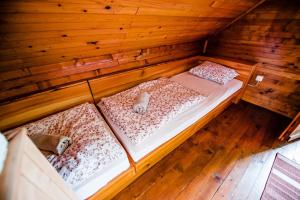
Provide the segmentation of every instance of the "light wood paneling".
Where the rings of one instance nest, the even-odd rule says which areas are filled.
[[[111,76],[103,77],[91,80],[89,82],[93,96],[97,103],[102,97],[111,95],[127,89],[145,81],[154,79],[162,77],[169,77],[171,76],[187,70],[192,67],[197,65],[200,56],[195,56],[189,58],[183,59],[176,61],[172,61],[143,68],[116,74]]]
[[[0,101],[5,101],[19,96],[23,96],[29,93],[41,91],[49,88],[53,88],[63,84],[75,82],[82,80],[89,79],[107,74],[141,67],[149,65],[186,57],[192,56],[199,53],[199,43],[185,43],[183,44],[171,45],[156,47],[145,49],[139,49],[98,56],[76,59],[75,60],[46,65],[29,67],[21,69],[15,69],[11,68],[10,71],[0,72]],[[80,51],[76,50],[77,52],[81,52],[85,50],[83,47]],[[66,53],[63,49],[60,53]]]
[[[128,170],[124,172],[115,178],[102,188],[93,195],[92,196],[87,199],[89,200],[109,200],[113,198],[115,196],[122,190],[128,186],[136,177],[135,169],[132,165]]]
[[[223,56],[253,61],[260,63],[256,68],[252,79],[244,94],[243,99],[249,102],[279,113],[289,117],[295,116],[300,109],[300,53],[299,39],[300,25],[299,27],[300,13],[299,3],[297,0],[285,1],[275,0],[266,2],[244,17],[210,41],[208,51],[209,55],[219,56]],[[257,85],[255,79],[256,75],[264,75],[264,80]]]
[[[84,82],[72,85],[58,89],[48,91],[34,95],[6,104],[0,106],[0,129],[1,131],[9,129],[20,125],[46,116],[69,108],[84,102],[89,102],[93,103],[93,99],[91,95],[89,87],[87,82]]]
[[[35,146],[27,135],[26,129],[21,129],[21,131],[9,142],[7,159],[5,162],[5,166],[0,176],[0,199],[11,200],[20,200],[25,199],[38,200],[43,199],[47,200],[56,199],[65,199],[74,200],[78,199],[76,195],[72,190],[60,176],[55,169]]]
[[[246,10],[254,5],[260,0],[173,0],[116,0],[112,1],[104,0],[65,0],[61,1],[55,0],[0,1],[0,37],[1,41],[0,48],[0,101],[4,101],[33,92],[39,91],[59,85],[96,77],[103,73],[102,69],[112,67],[116,71],[125,68],[134,68],[166,61],[195,55],[201,51],[199,43],[190,44],[201,39],[227,24]],[[106,57],[112,57],[119,53],[129,54],[133,52],[150,52],[156,56],[146,59],[129,60],[126,66],[120,65],[118,58],[107,61]],[[77,66],[78,62],[86,59],[98,59],[99,62],[87,66],[83,65]],[[37,72],[36,67],[50,70],[52,72]],[[162,47],[161,52],[153,52],[152,47]],[[104,56],[104,63],[99,59]]]

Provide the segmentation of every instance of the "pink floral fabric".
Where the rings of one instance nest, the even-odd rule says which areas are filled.
[[[190,68],[190,73],[202,78],[216,82],[223,85],[227,83],[229,81],[233,79],[239,75],[234,69],[231,69],[219,64],[207,61],[204,61],[204,62],[197,66],[191,69]]]
[[[135,87],[112,96],[104,98],[102,98],[98,105],[99,105],[104,113],[117,125],[119,129],[123,131],[133,144],[139,144],[161,127],[173,119],[179,114],[187,110],[194,105],[198,104],[206,98],[196,91],[192,90],[166,78],[154,80],[143,83]],[[135,100],[141,92],[146,92],[150,94],[150,99],[146,113],[142,114],[136,113],[133,111],[133,107]]]
[[[127,159],[126,153],[110,130],[108,126],[99,113],[94,104],[85,103],[62,112],[50,116],[35,122],[22,126],[28,129],[28,135],[41,134],[51,134],[67,136],[72,139],[72,143],[62,155],[51,155],[47,157],[49,161],[56,169],[66,182],[70,184],[73,188],[87,180],[113,162],[119,159]]]

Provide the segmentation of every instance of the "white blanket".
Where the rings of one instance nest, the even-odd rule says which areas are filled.
[[[67,183],[68,183],[75,189],[89,181],[89,179],[103,171],[110,164],[123,159],[127,160],[127,156],[124,149],[121,146],[93,104],[85,103],[64,111],[55,114],[34,122],[24,125],[23,127],[27,128],[29,136],[40,134],[44,134],[66,136],[72,138],[72,143],[62,155],[55,155],[55,154],[47,156],[48,161],[52,164]]]
[[[181,113],[198,104],[206,98],[198,92],[185,87],[169,79],[163,78],[143,83],[135,87],[112,96],[101,99],[99,103],[109,117],[128,137],[132,143],[137,144],[141,142],[154,133],[158,129]],[[142,115],[134,112],[132,108],[136,98],[141,92],[148,92],[151,96],[147,111],[147,112]]]

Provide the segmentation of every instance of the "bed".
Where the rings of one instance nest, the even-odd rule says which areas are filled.
[[[79,162],[73,168],[75,172],[64,177],[65,181],[60,180],[73,188],[73,190],[80,199],[87,198],[106,186],[111,184],[116,177],[131,178],[134,174],[134,169],[130,164],[126,153],[124,149],[120,144],[105,121],[95,106],[87,81],[62,87],[33,95],[0,106],[0,129],[5,131],[8,137],[10,138],[9,130],[17,129],[19,127],[27,127],[29,134],[42,134],[46,133],[61,134],[69,136],[74,140],[72,144],[77,145],[78,140],[87,138],[79,149],[80,156],[78,156],[78,149],[71,145],[62,156],[58,157],[53,155],[47,158],[54,166],[63,178],[63,173],[62,169],[63,164],[69,161],[78,161],[86,154],[91,160],[85,158],[85,161]],[[89,174],[80,178],[79,172],[79,168],[83,168],[86,164],[90,164],[90,161],[97,170],[87,170]],[[41,157],[45,158],[36,147],[33,153],[39,153]],[[34,171],[28,171],[28,173],[37,173]],[[90,145],[86,145],[87,143],[95,145],[94,147]],[[51,166],[46,160],[44,161]],[[91,156],[88,152],[92,152]]]
[[[185,141],[211,120],[233,103],[237,103],[240,99],[256,67],[256,63],[247,62],[243,61],[217,57],[195,56],[190,58],[173,61],[138,69],[123,72],[90,80],[89,83],[95,102],[99,102],[101,98],[110,96],[118,93],[144,82],[164,77],[170,77],[177,81],[182,81],[182,84],[189,84],[189,81],[184,79],[180,80],[184,75],[180,74],[185,72],[193,67],[206,60],[218,63],[227,66],[236,70],[239,74],[235,82],[237,91],[229,90],[224,93],[223,101],[213,108],[210,108],[210,112],[201,114],[205,116],[203,116],[191,125],[186,128],[177,134],[177,132],[169,133],[162,141],[158,140],[153,142],[152,151],[147,154],[149,152],[151,148],[135,156],[137,162],[130,156],[131,163],[135,169],[135,175],[125,179],[121,177],[115,179],[113,184],[94,195],[91,199],[96,199],[101,198],[104,194],[110,198],[126,187],[165,156]],[[128,149],[131,148],[122,141],[120,137],[116,134],[119,138],[123,146]],[[166,141],[166,142],[156,148],[157,144]],[[243,83],[241,88],[238,90],[239,84]],[[107,117],[107,121],[113,125]],[[208,97],[209,101],[212,97]],[[148,155],[141,157],[146,154]]]
[[[130,167],[129,161],[125,151],[113,134],[109,127],[101,116],[94,104],[84,103],[63,111],[52,115],[42,119],[22,126],[27,129],[29,137],[36,134],[50,134],[67,136],[72,139],[72,143],[62,155],[51,154],[47,156],[48,161],[53,165],[64,180],[68,183],[78,196],[80,199],[84,199],[92,195],[111,180],[125,171]]]
[[[199,92],[199,93],[204,95],[206,98],[202,101],[194,105],[185,111],[180,114],[160,128],[155,130],[151,135],[142,141],[138,143],[133,143],[131,139],[127,135],[124,130],[123,130],[113,121],[104,105],[101,103],[98,104],[102,112],[117,136],[123,144],[128,152],[135,162],[137,162],[144,157],[149,153],[175,136],[185,129],[193,124],[202,117],[212,110],[217,106],[223,101],[236,92],[242,87],[243,83],[241,81],[234,79],[225,85],[221,85],[214,82],[208,80],[202,79],[193,75],[188,72],[184,72],[170,78],[170,80],[177,82],[186,87]]]

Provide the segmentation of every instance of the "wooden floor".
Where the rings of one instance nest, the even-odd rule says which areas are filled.
[[[186,200],[195,199],[213,199],[217,200],[222,199],[247,199],[252,200],[259,199],[276,153],[279,152],[291,159],[295,160],[300,164],[300,141],[289,144],[280,144],[276,139],[289,120],[271,112],[243,102],[237,105],[233,105],[211,122],[204,128],[179,147],[133,183],[120,193],[115,199],[130,199],[153,200],[161,199],[165,200],[172,199],[182,199]]]

